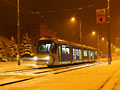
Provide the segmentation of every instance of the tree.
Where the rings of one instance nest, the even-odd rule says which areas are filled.
[[[23,37],[23,38],[20,49],[20,55],[23,57],[28,57],[33,55],[31,42],[30,41],[28,34],[26,33]]]
[[[14,58],[17,56],[17,45],[13,36],[12,35],[11,40],[9,47],[9,57]]]
[[[0,59],[6,58],[6,56],[5,51],[3,46],[1,44],[0,49]]]
[[[6,60],[4,59],[8,60],[8,53],[9,49],[8,51],[8,45],[2,40],[0,40],[0,44],[1,42],[0,47],[0,59],[4,60],[2,59]]]

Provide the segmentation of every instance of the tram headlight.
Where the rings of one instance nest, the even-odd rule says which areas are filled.
[[[36,60],[39,58],[36,56],[33,58]]]
[[[45,62],[48,64],[50,62]]]
[[[48,56],[45,58],[48,60],[51,58]]]

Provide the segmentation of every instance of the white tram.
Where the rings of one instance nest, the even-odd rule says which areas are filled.
[[[95,61],[97,58],[97,50],[94,48],[89,46],[83,45],[77,43],[71,42],[65,40],[59,39],[53,37],[49,38],[47,37],[43,37],[39,39],[37,47],[37,52],[35,57],[34,58],[36,65],[46,65],[50,66],[55,65],[70,64],[76,63],[85,62]]]

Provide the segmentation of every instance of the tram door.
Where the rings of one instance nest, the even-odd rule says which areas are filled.
[[[89,60],[94,59],[94,51],[90,50],[89,51]]]
[[[59,60],[62,61],[70,61],[70,46],[68,45],[60,45],[59,48]]]

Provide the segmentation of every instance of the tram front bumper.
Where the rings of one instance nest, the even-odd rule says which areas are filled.
[[[36,65],[50,65],[53,59],[51,56],[47,55],[38,55],[34,57],[34,58]]]
[[[36,65],[48,65],[49,64],[49,60],[37,60],[35,61]]]

